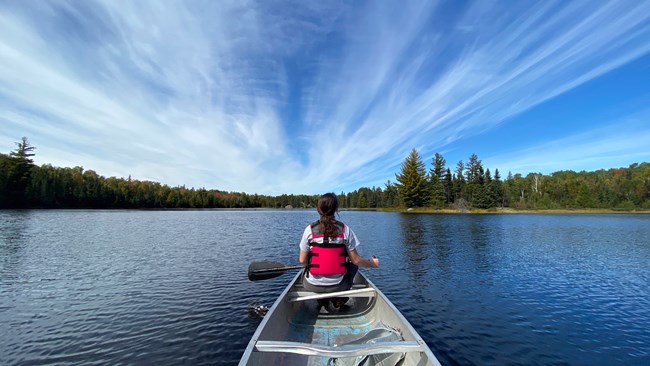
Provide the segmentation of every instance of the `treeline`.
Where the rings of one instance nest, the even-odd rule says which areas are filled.
[[[0,208],[151,208],[255,208],[314,207],[318,196],[306,195],[283,195],[275,197],[253,194],[181,187],[172,187],[155,182],[111,177],[107,178],[99,175],[94,170],[85,170],[80,167],[68,168],[54,167],[48,164],[39,167],[33,164],[34,149],[24,137],[17,145],[17,149],[8,155],[0,154]]]
[[[341,208],[378,208],[411,207],[452,208],[459,209],[509,207],[520,209],[560,209],[597,208],[627,210],[650,209],[650,163],[642,163],[623,168],[585,172],[562,171],[547,175],[530,173],[526,176],[509,174],[503,180],[497,168],[493,173],[473,154],[466,163],[459,161],[452,172],[441,154],[434,154],[429,171],[415,148],[404,161],[395,183],[388,181],[384,187],[361,188],[349,193],[341,192],[339,196]],[[34,148],[24,137],[15,150],[6,155],[0,153],[0,208],[272,208],[304,208],[315,207],[318,195],[289,195],[273,196],[181,187],[172,187],[155,182],[100,176],[96,172],[79,167],[71,168],[54,167],[48,164],[40,166],[33,165]]]
[[[583,209],[646,210],[650,209],[650,163],[633,164],[626,168],[615,168],[590,172],[559,171],[548,175],[533,173],[526,175],[508,173],[504,180],[497,168],[493,172],[483,164],[476,154],[472,154],[467,162],[459,161],[453,171],[446,165],[446,161],[441,154],[435,153],[428,171],[417,150],[413,149],[403,163],[400,171],[396,176],[397,183],[387,182],[385,190],[363,188],[347,195],[346,200],[349,207],[388,207],[401,205],[408,207],[452,208],[462,210],[475,208],[484,209],[503,207],[538,210],[543,209]]]

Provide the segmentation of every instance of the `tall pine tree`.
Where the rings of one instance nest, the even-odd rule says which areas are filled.
[[[398,182],[396,185],[400,197],[405,206],[410,207],[422,207],[426,205],[429,200],[429,191],[425,166],[418,151],[414,148],[402,164],[400,173],[395,175]]]
[[[445,191],[446,201],[447,204],[452,203],[454,200],[453,189],[453,177],[450,168],[447,168],[446,172],[443,179],[443,186]]]
[[[429,179],[431,196],[430,201],[431,206],[438,208],[443,207],[446,202],[447,202],[444,185],[443,184],[443,175],[446,162],[440,153],[436,153],[432,161],[432,168],[430,169],[428,179]]]
[[[465,182],[463,173],[465,169],[465,165],[461,159],[457,164],[455,173],[453,179],[453,184],[454,202],[461,199],[464,199],[464,193],[466,182]]]
[[[16,143],[17,147],[15,151],[10,152],[9,156],[3,155],[0,159],[0,207],[26,207],[28,202],[25,192],[31,178],[32,170],[34,166],[32,158],[34,154],[35,147],[31,145],[26,137],[23,137],[21,142]]]

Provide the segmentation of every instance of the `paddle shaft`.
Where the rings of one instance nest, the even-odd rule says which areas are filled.
[[[297,269],[301,269],[305,267],[303,266],[283,266],[285,267],[270,268],[266,269],[262,269],[254,270],[253,273],[264,273],[277,271],[281,271],[283,272],[288,270]]]
[[[282,263],[278,262],[270,261],[263,261],[261,262],[252,262],[249,267],[248,272],[248,277],[250,281],[255,281],[268,279],[272,278],[277,277],[285,273],[289,270],[296,269],[301,269],[305,266],[287,266]]]

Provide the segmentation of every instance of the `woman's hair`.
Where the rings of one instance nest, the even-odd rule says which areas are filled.
[[[339,233],[337,228],[335,225],[336,221],[334,217],[335,214],[338,210],[338,201],[337,196],[333,193],[326,193],[321,196],[318,200],[317,209],[320,215],[320,228],[323,233],[325,237],[332,238],[336,237]]]

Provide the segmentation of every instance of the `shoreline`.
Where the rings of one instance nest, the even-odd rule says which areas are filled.
[[[626,210],[604,209],[523,209],[504,208],[482,209],[473,209],[465,210],[446,208],[442,209],[424,208],[415,208],[411,209],[405,208],[378,208],[376,209],[347,209],[354,211],[362,211],[395,212],[409,214],[417,214],[421,213],[430,214],[514,214],[650,214],[650,210]]]
[[[491,214],[508,214],[512,215],[521,214],[650,214],[650,210],[627,210],[605,209],[527,209],[502,208],[480,209],[469,209],[465,210],[450,208],[439,209],[429,208],[340,208],[340,211],[358,211],[391,212],[407,214],[450,214],[455,215],[468,214],[472,215]],[[90,208],[86,207],[64,208],[53,208],[34,207],[30,208],[0,208],[0,212],[5,211],[55,210],[84,211],[311,211],[315,208],[282,208],[260,207],[238,208],[193,208],[189,207],[183,208]]]

